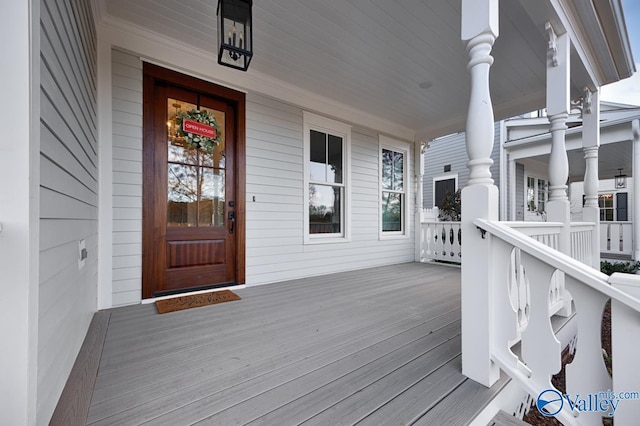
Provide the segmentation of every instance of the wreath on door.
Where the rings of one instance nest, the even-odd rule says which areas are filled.
[[[206,110],[192,109],[186,112],[179,112],[176,116],[176,132],[179,137],[184,140],[187,146],[202,150],[207,153],[211,154],[221,142],[220,127],[212,113]],[[184,120],[192,120],[204,124],[213,128],[213,137],[204,136],[184,131],[182,126]]]

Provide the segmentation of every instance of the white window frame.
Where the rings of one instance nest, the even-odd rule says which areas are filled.
[[[432,207],[436,207],[436,198],[435,200],[436,192],[436,182],[441,181],[447,180],[454,179],[454,186],[456,193],[459,187],[458,173],[449,173],[447,174],[438,176],[433,178],[432,187]]]
[[[307,111],[303,111],[303,216],[303,240],[304,244],[342,243],[351,241],[351,126]],[[343,179],[344,195],[342,217],[342,234],[309,234],[309,195],[310,173],[310,134],[312,130],[341,137],[343,141]]]
[[[524,180],[524,210],[525,214],[532,214],[536,215],[545,214],[549,199],[549,182],[548,178],[544,177],[544,178],[537,175],[525,173]],[[529,210],[528,197],[528,182],[529,178],[534,178],[534,206],[537,208],[534,210]],[[539,209],[540,204],[539,199],[539,181],[541,180],[545,182],[545,187],[544,192],[545,198],[544,203],[545,207],[544,211]]]
[[[604,223],[617,222],[617,196],[616,198],[617,190],[609,190],[607,191],[599,191],[598,196],[599,217],[604,209],[611,209],[613,214],[612,213],[613,220],[609,221],[601,219],[599,220]],[[600,207],[599,201],[601,196],[605,196],[607,195],[611,195],[612,201],[612,207]]]
[[[379,158],[378,171],[378,200],[379,222],[379,239],[388,239],[409,238],[410,234],[410,217],[409,213],[411,209],[411,182],[409,172],[411,165],[411,146],[407,143],[383,135],[379,135],[379,145],[378,154]],[[403,192],[403,204],[402,227],[401,231],[382,231],[382,218],[383,214],[382,207],[382,192],[390,192],[383,189],[382,182],[382,150],[385,149],[401,153],[404,155],[403,177]]]

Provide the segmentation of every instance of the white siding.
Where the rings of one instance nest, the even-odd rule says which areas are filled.
[[[40,188],[40,276],[38,342],[37,424],[48,424],[83,340],[91,318],[96,309],[97,281],[97,192],[96,85],[96,34],[89,2],[77,0],[41,1],[41,86],[40,97],[41,119]],[[78,242],[83,239],[87,242],[88,257],[84,266],[80,269]]]
[[[255,94],[249,94],[247,102],[247,285],[257,284],[381,265],[412,261],[414,256],[414,245],[413,238],[380,241],[379,236],[379,199],[378,178],[379,153],[378,136],[375,132],[355,126],[352,130],[351,175],[351,220],[352,226],[351,243],[340,243],[303,245],[303,188],[302,109]],[[409,162],[412,185],[415,190],[413,162]],[[407,233],[413,237],[413,214]],[[411,213],[414,208],[412,204],[408,208]],[[409,195],[410,203],[415,196]]]
[[[467,184],[469,177],[469,172],[467,166],[468,159],[466,151],[465,139],[466,133],[460,132],[430,142],[424,154],[423,195],[423,208],[431,208],[434,206],[433,193],[433,184],[434,178],[447,175],[457,175],[458,179],[458,189],[462,189]],[[499,187],[500,175],[500,121],[494,124],[494,142],[491,155],[493,162],[491,169],[492,178],[494,179],[494,184]],[[451,172],[444,172],[444,165],[451,165]]]
[[[141,300],[142,212],[142,63],[138,57],[112,49],[112,76],[113,158],[112,168],[113,172],[112,204],[113,208],[113,243],[112,256],[113,306],[137,303]]]
[[[378,181],[378,135],[373,131],[356,126],[352,130],[352,238],[350,243],[303,245],[303,158],[302,109],[255,93],[248,93],[247,100],[246,212],[247,216],[246,243],[246,284],[251,285],[381,265],[414,261],[413,214],[408,229],[409,239],[379,240]],[[135,56],[114,50],[112,55],[113,75],[114,128],[113,143],[113,306],[139,303],[141,291],[141,244],[142,144],[141,140],[142,82],[141,61]],[[408,211],[414,212],[414,196],[410,193]],[[414,181],[413,162],[408,162],[411,168],[408,175]]]

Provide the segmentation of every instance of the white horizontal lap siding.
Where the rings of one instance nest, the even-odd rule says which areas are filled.
[[[141,299],[142,257],[142,93],[143,83],[142,62],[138,57],[116,50],[112,50],[112,78],[113,160],[112,164],[113,176],[112,201],[113,215],[112,284],[112,306],[118,306],[139,303]]]
[[[424,164],[423,185],[423,208],[431,208],[434,206],[433,193],[434,178],[437,178],[448,175],[457,175],[458,181],[457,180],[458,189],[462,189],[467,184],[469,177],[469,172],[467,166],[468,158],[466,150],[465,132],[460,132],[430,142],[429,147],[426,149],[423,160]],[[490,169],[495,186],[499,186],[500,174],[500,121],[494,124],[494,142],[490,158],[494,161]],[[444,172],[444,165],[451,165],[451,172]]]
[[[448,175],[452,176],[457,175],[457,183],[459,189],[463,187],[468,180],[467,157],[465,141],[465,133],[462,132],[430,142],[428,147],[425,151],[423,160],[424,164],[423,187],[423,208],[434,208],[434,178],[437,178]],[[444,172],[444,165],[451,165],[451,172]]]
[[[303,244],[304,225],[303,174],[303,121],[301,109],[257,94],[248,94],[247,103],[247,285],[253,285],[381,265],[414,261],[413,214],[407,231],[411,238],[379,241],[379,181],[378,172],[379,156],[378,134],[354,126],[351,137],[351,241],[344,243],[318,244]],[[413,180],[413,163],[409,162],[410,170],[407,178]],[[409,194],[408,199],[413,202],[413,195]],[[413,204],[408,207],[413,212]]]
[[[91,318],[97,307],[97,209],[98,187],[97,183],[96,92],[96,35],[89,3],[77,0],[61,1],[41,1],[41,46],[40,133],[40,182],[39,297],[37,407],[37,424],[45,424],[49,422],[85,335]],[[85,239],[88,255],[84,267],[80,268],[78,242]]]

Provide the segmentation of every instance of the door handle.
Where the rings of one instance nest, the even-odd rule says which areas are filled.
[[[230,211],[228,212],[229,226],[229,233],[232,234],[234,233],[235,221],[235,213],[234,211]]]

